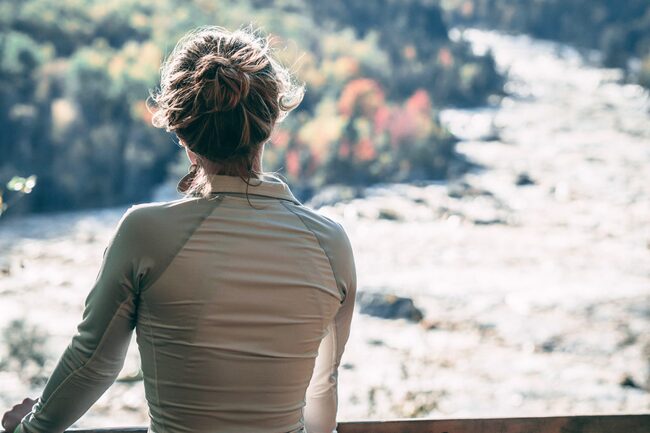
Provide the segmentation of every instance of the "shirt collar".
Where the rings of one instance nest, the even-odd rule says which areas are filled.
[[[211,193],[237,193],[272,197],[291,201],[297,204],[301,204],[299,200],[295,197],[286,183],[277,177],[263,174],[261,178],[251,178],[248,182],[238,176],[218,175],[211,174],[207,176],[211,186]]]

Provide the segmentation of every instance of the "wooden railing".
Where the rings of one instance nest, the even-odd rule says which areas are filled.
[[[422,419],[340,422],[338,426],[338,433],[650,433],[650,414],[641,414],[637,415],[577,416],[516,418],[466,419],[448,419],[442,420]],[[147,433],[147,427],[126,427],[120,428],[81,430],[77,429],[69,430],[70,433]]]

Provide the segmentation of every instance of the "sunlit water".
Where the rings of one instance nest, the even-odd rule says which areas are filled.
[[[472,110],[445,110],[440,117],[462,139],[458,150],[484,169],[469,172],[463,180],[468,184],[386,185],[367,189],[367,197],[320,209],[345,225],[354,246],[360,290],[380,290],[412,297],[425,314],[425,325],[355,315],[353,328],[340,372],[340,419],[409,417],[506,416],[634,412],[650,410],[650,395],[646,390],[621,385],[626,380],[641,387],[650,386],[650,130],[648,97],[639,86],[621,84],[621,71],[596,68],[567,46],[480,30],[452,31],[452,38],[468,38],[478,53],[491,48],[501,69],[509,72],[508,97],[495,106]],[[20,317],[47,330],[50,370],[80,321],[83,301],[96,275],[104,248],[124,208],[2,221],[0,227],[0,293],[3,309],[0,326]],[[115,384],[77,425],[101,426],[147,423],[146,409],[141,382]],[[0,402],[7,406],[40,388],[30,388],[13,367],[0,371]],[[133,343],[122,377],[137,373],[138,357]],[[380,212],[394,219],[378,218]]]

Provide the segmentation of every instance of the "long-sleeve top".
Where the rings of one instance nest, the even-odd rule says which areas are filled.
[[[122,368],[132,333],[135,328],[149,412],[151,433],[331,433],[336,431],[338,368],[349,333],[356,292],[356,275],[352,249],[346,233],[339,223],[300,203],[282,180],[266,175],[246,181],[236,176],[211,175],[211,197],[190,196],[178,200],[133,206],[124,214],[106,250],[99,273],[85,303],[83,318],[31,412],[24,417],[14,433],[56,433],[64,431],[86,412],[114,381]]]

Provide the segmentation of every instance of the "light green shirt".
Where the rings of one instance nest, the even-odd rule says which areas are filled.
[[[283,181],[269,176],[251,180],[246,200],[247,184],[238,177],[217,175],[210,178],[213,194],[212,198],[190,197],[168,202],[132,206],[122,218],[104,254],[104,258],[95,283],[86,300],[83,318],[73,339],[61,357],[36,405],[16,429],[16,433],[55,433],[64,431],[85,413],[114,381],[122,368],[133,329],[137,335],[152,433],[214,432],[233,433],[281,433],[285,432],[330,433],[336,430],[337,394],[337,371],[348,336],[356,292],[356,276],[352,248],[342,225],[301,204]]]

